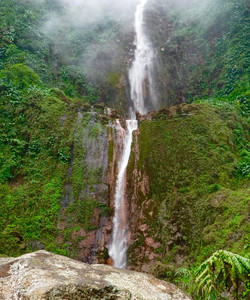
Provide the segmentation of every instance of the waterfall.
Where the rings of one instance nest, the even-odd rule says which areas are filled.
[[[123,148],[121,157],[120,162],[118,168],[119,169],[118,176],[116,184],[115,199],[115,213],[113,221],[113,231],[112,242],[109,248],[109,254],[113,261],[114,266],[118,268],[125,268],[126,266],[127,237],[127,211],[125,203],[125,190],[126,178],[125,174],[130,155],[133,136],[133,131],[137,129],[137,120],[127,120],[126,122],[127,130],[124,130],[120,124],[119,120],[117,120],[117,127],[116,127],[119,137],[123,144]]]
[[[129,77],[131,89],[131,99],[133,103],[133,106],[130,111],[130,118],[132,119],[126,121],[126,130],[121,127],[119,120],[117,120],[116,129],[120,140],[123,145],[123,149],[121,155],[118,165],[118,175],[116,183],[115,198],[115,213],[113,221],[113,227],[112,242],[109,247],[109,255],[113,261],[113,265],[118,268],[126,268],[127,262],[126,251],[127,253],[127,233],[128,229],[127,214],[127,210],[125,201],[126,181],[126,171],[131,151],[131,147],[133,138],[133,131],[137,130],[138,125],[135,112],[137,111],[142,114],[147,113],[150,106],[150,103],[148,107],[146,102],[152,101],[151,108],[156,100],[156,99],[153,87],[152,72],[154,59],[155,55],[144,31],[144,25],[143,14],[147,0],[140,0],[135,13],[135,41],[134,43],[136,47],[134,61],[129,73]]]
[[[151,109],[155,108],[157,104],[157,97],[155,92],[153,76],[153,72],[156,55],[154,50],[145,32],[144,27],[144,13],[146,4],[148,0],[141,0],[137,7],[135,15],[135,23],[134,25],[136,34],[134,44],[136,48],[135,51],[135,57],[131,68],[129,71],[129,78],[131,90],[131,97],[134,107],[134,111],[137,111],[141,114],[145,114]]]

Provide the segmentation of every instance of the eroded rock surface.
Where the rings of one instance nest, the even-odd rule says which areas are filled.
[[[126,270],[121,270],[105,265],[89,265],[61,256],[52,254],[43,250],[36,252],[27,254],[15,259],[0,261],[0,299],[9,300],[15,299],[22,300],[34,299],[32,300],[49,299],[135,299],[141,300],[143,299],[154,300],[160,299],[173,300],[186,300],[191,299],[173,285],[157,279],[149,275]]]

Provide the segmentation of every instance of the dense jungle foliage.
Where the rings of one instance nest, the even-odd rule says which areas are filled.
[[[149,183],[149,193],[145,195],[140,192],[137,196],[138,206],[144,217],[141,222],[149,227],[148,234],[162,244],[159,248],[152,250],[158,257],[158,262],[149,269],[156,276],[169,281],[174,281],[185,288],[185,279],[176,277],[175,271],[177,267],[186,267],[193,273],[198,266],[218,249],[225,249],[248,258],[249,252],[249,161],[249,125],[246,118],[241,115],[240,110],[229,104],[225,104],[218,106],[205,103],[191,103],[160,110],[154,115],[152,120],[144,120],[140,122],[139,129],[138,144],[140,156],[138,162],[135,158],[136,153],[132,153],[129,168],[130,174],[129,191],[132,195],[135,186],[133,180],[133,170],[138,169],[140,174],[147,174],[147,179]],[[133,265],[146,265],[151,262],[147,257],[140,257],[140,248],[146,244],[146,239],[143,231],[139,231],[135,243],[130,246],[128,253]]]
[[[196,99],[208,99],[212,101],[226,101],[244,107],[244,111],[249,114],[249,36],[249,9],[247,1],[243,0],[237,1],[226,0],[194,1],[161,1],[155,0],[150,2],[153,13],[148,12],[147,21],[150,25],[148,29],[159,56],[159,64],[165,68],[159,66],[159,89],[171,105],[177,102],[192,102]]]
[[[0,1],[0,124],[0,163],[1,216],[0,223],[1,233],[0,252],[15,255],[26,251],[27,247],[22,241],[46,240],[48,250],[55,251],[55,237],[57,233],[57,221],[60,208],[60,201],[63,191],[63,184],[66,172],[73,140],[73,133],[76,127],[77,111],[86,103],[92,103],[97,100],[98,91],[90,84],[86,83],[84,77],[73,63],[65,61],[69,54],[56,54],[57,50],[53,49],[53,38],[49,39],[39,31],[40,26],[50,9],[57,9],[56,2],[52,5],[50,2],[10,1]],[[95,39],[94,33],[89,33],[89,38]],[[67,254],[66,250],[60,249],[59,253]],[[32,241],[27,248],[32,249]],[[86,47],[84,43],[80,47]]]
[[[150,180],[150,195],[156,205],[155,220],[147,219],[163,247],[157,250],[161,257],[158,268],[152,272],[157,276],[175,282],[185,289],[191,281],[199,265],[206,261],[217,249],[224,249],[246,257],[249,255],[249,225],[248,221],[250,164],[249,139],[249,115],[250,111],[249,88],[249,5],[247,0],[219,0],[188,2],[186,7],[181,9],[182,1],[152,0],[147,11],[148,32],[158,53],[159,97],[162,107],[184,103],[168,112],[160,110],[151,121],[141,121],[139,142],[140,150],[139,168],[148,172]],[[0,0],[0,255],[16,256],[43,247],[49,251],[74,257],[77,246],[69,238],[72,232],[84,228],[87,232],[97,226],[90,221],[97,207],[101,214],[109,216],[112,212],[109,207],[90,198],[84,203],[80,201],[80,192],[84,187],[84,181],[93,184],[100,182],[100,171],[87,172],[81,164],[85,149],[81,141],[84,135],[79,127],[87,128],[92,104],[97,106],[93,109],[96,114],[95,126],[89,131],[89,138],[93,139],[104,131],[107,121],[103,115],[101,103],[122,110],[124,97],[128,94],[127,71],[130,61],[129,51],[133,48],[134,35],[130,15],[127,20],[116,21],[110,16],[77,26],[68,20],[51,23],[51,15],[65,15],[60,1]],[[69,228],[63,230],[58,227],[67,180],[71,182],[74,189],[76,201],[67,209],[66,216]],[[75,157],[71,179],[66,178],[72,159],[73,148]],[[184,255],[183,269],[176,273],[181,264],[175,258]],[[240,297],[248,298],[249,286],[243,291],[239,289]],[[224,277],[223,288],[234,281],[228,277]],[[83,113],[83,118],[79,124],[79,113]],[[181,235],[176,237],[176,227]],[[56,238],[63,235],[62,241]],[[216,286],[219,292],[222,286]]]

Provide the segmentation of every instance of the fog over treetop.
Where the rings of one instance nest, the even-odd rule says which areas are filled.
[[[55,26],[62,22],[68,22],[75,26],[84,26],[82,25],[98,22],[104,18],[109,18],[117,21],[128,20],[128,18],[132,22],[136,6],[141,0],[94,0],[89,1],[83,0],[56,0],[52,2],[45,0],[35,0],[36,2],[45,3],[51,7],[51,15],[48,16],[47,29],[51,29],[50,26]],[[189,0],[149,0],[148,5],[152,4],[156,4],[161,5],[166,8],[167,7],[174,7],[179,9],[183,12],[188,8],[196,8],[197,4],[198,6],[208,3],[209,0]],[[35,1],[27,0],[26,1],[34,2]],[[210,0],[211,3],[214,0]]]

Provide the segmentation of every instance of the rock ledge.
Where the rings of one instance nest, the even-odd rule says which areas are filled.
[[[77,299],[121,299],[152,300],[190,300],[190,298],[173,285],[157,279],[150,275],[126,270],[121,270],[105,265],[89,265],[68,258],[63,256],[57,255],[44,251],[37,251],[39,252],[30,253],[14,259],[0,259],[0,299],[9,300],[16,299],[20,300],[61,299],[68,299],[72,300]]]

